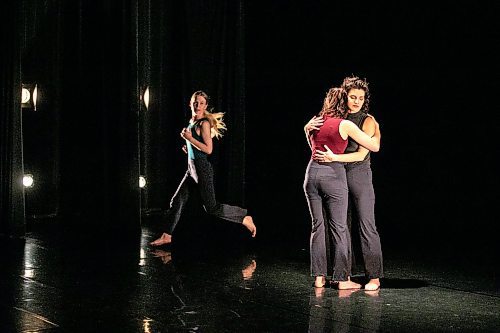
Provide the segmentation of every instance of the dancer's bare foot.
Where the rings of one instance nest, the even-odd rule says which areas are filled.
[[[247,216],[244,217],[242,224],[251,232],[253,238],[254,237],[256,236],[256,227],[253,221],[253,219],[252,217],[247,215]]]
[[[364,286],[364,289],[367,291],[375,291],[379,289],[380,287],[380,282],[379,278],[374,278],[376,279],[370,279],[368,283]]]
[[[324,276],[316,276],[314,286],[317,288],[323,288],[325,286],[326,282],[326,280]]]
[[[150,242],[150,245],[154,246],[158,246],[171,243],[172,241],[172,236],[166,233],[163,233],[160,238],[159,238],[154,241]]]
[[[359,289],[361,288],[361,285],[352,281],[348,280],[346,281],[339,281],[338,284],[338,289],[340,290]]]

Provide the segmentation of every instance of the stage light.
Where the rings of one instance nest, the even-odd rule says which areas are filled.
[[[28,188],[33,187],[34,183],[34,179],[32,174],[25,174],[23,177],[23,183],[24,187]]]
[[[143,101],[145,106],[147,110],[149,106],[150,96],[149,88],[147,85],[144,90],[143,88],[143,92],[141,96],[141,100]]]
[[[21,103],[24,104],[30,103],[29,102],[31,98],[31,94],[29,90],[27,88],[23,87],[22,90],[22,91]]]
[[[140,176],[139,179],[139,186],[140,188],[144,188],[145,187],[147,183],[146,182],[146,178],[144,176]]]
[[[24,108],[32,108],[35,112],[36,110],[38,95],[38,89],[37,84],[22,84],[21,103],[21,107]]]
[[[32,96],[33,96],[33,99],[34,111],[36,111],[38,95],[38,91],[37,84],[35,84],[35,88],[34,88]]]

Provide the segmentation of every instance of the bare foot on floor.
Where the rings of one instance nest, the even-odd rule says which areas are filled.
[[[364,289],[367,291],[375,291],[379,289],[380,287],[380,282],[379,278],[375,278],[377,279],[370,279],[368,283],[365,285]]]
[[[254,237],[256,236],[256,227],[251,216],[245,216],[242,223],[251,233],[253,238]]]
[[[166,233],[163,233],[160,238],[156,239],[156,240],[149,243],[150,245],[154,246],[158,246],[171,243],[172,241],[172,236]]]
[[[324,276],[317,276],[315,279],[314,287],[317,288],[323,288],[325,286],[326,282],[326,280]]]
[[[359,289],[361,288],[361,285],[352,281],[348,280],[349,281],[339,281],[338,284],[338,289],[340,290]]]

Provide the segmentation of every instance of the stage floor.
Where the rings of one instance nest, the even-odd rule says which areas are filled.
[[[436,253],[425,252],[421,249],[384,249],[385,277],[379,292],[340,291],[333,288],[315,289],[310,276],[308,250],[289,244],[274,248],[271,244],[259,244],[256,239],[242,242],[230,242],[185,240],[180,244],[153,249],[147,245],[158,234],[151,228],[144,225],[138,244],[119,242],[119,235],[107,245],[69,246],[49,230],[31,230],[23,241],[2,239],[0,268],[0,332],[284,332],[500,332],[500,295],[497,277],[491,267],[499,263]],[[364,276],[357,274],[352,279],[362,282]]]

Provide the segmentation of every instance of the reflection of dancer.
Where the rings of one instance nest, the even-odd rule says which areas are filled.
[[[254,279],[254,274],[257,268],[257,264],[256,259],[252,258],[246,258],[242,267],[241,272],[240,278],[242,278],[241,283],[238,287],[248,290],[250,290],[254,288],[254,284],[253,277]]]
[[[314,296],[310,296],[310,311],[308,332],[314,333],[323,332],[343,332],[362,331],[377,332],[380,328],[382,309],[382,300],[378,296],[379,290],[373,291],[366,291],[362,293],[358,290],[338,290],[338,297],[325,297],[325,293],[329,291],[324,288],[315,288]]]
[[[162,296],[168,298],[168,303],[172,305],[174,311],[170,311],[171,317],[164,318],[169,325],[165,328],[170,328],[176,331],[180,330],[192,332],[199,331],[200,325],[198,324],[199,318],[192,315],[197,313],[199,307],[193,304],[192,297],[189,297],[189,288],[185,288],[185,284],[181,274],[177,271],[177,267],[172,259],[172,255],[171,251],[166,251],[159,249],[155,249],[151,252],[153,256],[160,259],[165,266],[165,269],[162,273],[161,278],[163,282],[159,285],[166,290],[162,290]]]
[[[212,113],[207,110],[209,97],[204,91],[196,91],[192,96],[190,102],[192,117],[187,128],[182,129],[181,137],[186,140],[186,146],[182,148],[188,153],[188,169],[177,190],[171,200],[169,209],[166,214],[167,226],[161,237],[150,243],[150,245],[157,246],[170,243],[172,239],[172,234],[179,220],[191,193],[196,189],[200,192],[204,207],[207,213],[231,222],[240,223],[250,231],[254,238],[256,234],[256,227],[251,216],[247,215],[246,209],[217,202],[215,196],[213,167],[207,156],[212,153],[214,136],[218,138],[222,137],[222,131],[226,129],[225,125],[222,119],[223,113]]]
[[[370,150],[378,151],[380,143],[380,134],[377,123],[375,135],[371,137],[360,130],[353,122],[344,119],[347,114],[346,101],[347,96],[345,90],[341,88],[331,88],[325,98],[322,110],[318,115],[324,119],[324,125],[318,130],[307,136],[308,142],[312,151],[312,157],[308,164],[305,176],[304,189],[312,221],[312,226],[310,242],[311,270],[311,275],[315,277],[315,287],[324,287],[327,273],[327,267],[325,229],[325,222],[333,235],[335,246],[333,280],[338,283],[338,289],[346,289],[361,288],[359,284],[353,282],[349,280],[350,270],[348,263],[349,245],[347,227],[347,199],[348,195],[346,173],[342,163],[331,162],[318,158],[317,154],[327,146],[337,154],[343,153],[347,145],[347,139],[351,137]],[[322,212],[326,211],[326,217]]]
[[[255,259],[252,259],[251,263],[247,266],[242,269],[242,274],[243,280],[249,280],[253,277],[253,273],[255,272],[257,264],[256,263]]]
[[[351,332],[351,316],[345,314],[352,311],[348,308],[352,306],[352,300],[348,298],[359,289],[341,290],[338,291],[338,298],[332,297],[325,297],[325,288],[314,288],[315,292],[314,296],[310,296],[310,311],[308,332],[312,333],[327,332]]]
[[[169,251],[164,251],[160,249],[155,249],[152,253],[155,257],[160,258],[163,263],[164,264],[168,264],[171,262],[172,258],[171,252]]]

